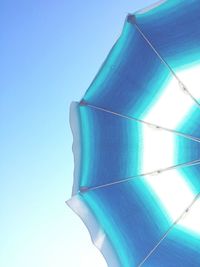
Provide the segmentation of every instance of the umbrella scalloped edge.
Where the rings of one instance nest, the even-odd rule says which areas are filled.
[[[72,195],[75,195],[79,190],[79,186],[80,168],[80,159],[81,151],[80,134],[79,117],[77,113],[77,109],[76,107],[78,104],[78,102],[72,102],[70,106],[70,124],[73,136],[73,142],[72,149],[74,157],[74,175],[73,184]]]
[[[102,254],[106,261],[109,267],[120,267],[119,260],[113,249],[111,244],[106,235],[102,229],[94,215],[84,201],[81,196],[79,185],[80,179],[81,150],[80,131],[80,124],[78,111],[77,106],[80,104],[77,102],[72,102],[70,106],[70,124],[73,135],[73,142],[72,149],[74,157],[74,175],[73,183],[72,198],[71,198],[65,202],[81,219],[87,228],[93,243]]]
[[[143,14],[157,7],[166,2],[166,0],[162,0],[158,1],[156,3],[152,4],[145,8],[143,8],[139,10],[136,12],[134,13],[137,14]]]
[[[81,219],[85,225],[89,232],[92,241],[96,248],[101,252],[107,263],[109,267],[120,267],[120,265],[119,260],[112,247],[106,235],[100,226],[97,220],[89,208],[84,202],[81,198],[81,195],[77,194],[67,201],[66,202],[66,203]]]

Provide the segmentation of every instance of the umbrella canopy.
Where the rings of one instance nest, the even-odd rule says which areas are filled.
[[[155,267],[195,267],[200,266],[200,104],[200,0],[170,0],[160,2],[148,8],[127,16],[123,30],[121,35],[113,47],[98,73],[81,101],[72,103],[70,114],[70,120],[74,138],[73,148],[75,161],[74,181],[72,197],[67,203],[82,219],[88,228],[94,243],[104,255],[109,267],[132,267],[136,266]]]

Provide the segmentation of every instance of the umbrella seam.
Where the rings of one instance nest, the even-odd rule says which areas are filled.
[[[190,92],[184,84],[176,74],[169,64],[166,61],[157,50],[152,43],[146,36],[139,26],[136,21],[136,17],[135,15],[131,15],[134,16],[134,20],[131,20],[133,26],[134,24],[135,26],[135,27],[139,33],[140,33],[143,38],[148,44],[161,61],[168,69],[178,82],[179,83],[179,87],[186,93],[190,96],[190,98],[194,101],[196,105],[200,108],[200,104],[197,100]]]
[[[80,192],[83,193],[94,190],[111,186],[122,183],[127,182],[136,178],[144,177],[145,176],[156,175],[164,172],[167,171],[175,169],[184,167],[188,167],[200,164],[200,159],[196,159],[198,160],[195,160],[179,164],[164,168],[165,169],[161,169],[145,173],[136,175],[135,176],[131,176],[124,179],[121,179],[117,181],[104,184],[99,185],[92,187],[86,187],[80,188]]]
[[[177,131],[154,124],[150,122],[149,122],[139,119],[125,115],[112,111],[107,109],[90,104],[84,100],[83,100],[78,103],[82,106],[90,107],[95,109],[100,110],[107,113],[127,119],[132,120],[145,124],[158,130],[164,130],[170,132],[172,132],[176,134],[184,137],[191,140],[198,142],[200,142],[200,138],[192,136],[192,135],[185,134],[181,132]]]
[[[200,192],[198,192],[191,203],[188,205],[180,215],[168,229],[161,238],[158,242],[153,248],[145,257],[137,266],[137,267],[141,267],[151,255],[152,255],[162,242],[168,235],[171,231],[178,223],[184,216],[185,215],[186,215],[194,204],[199,198],[200,196]]]

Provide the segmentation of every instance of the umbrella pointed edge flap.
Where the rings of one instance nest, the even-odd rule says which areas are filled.
[[[109,240],[100,225],[95,216],[87,205],[84,201],[81,196],[81,194],[77,194],[73,196],[73,197],[66,201],[66,203],[79,217],[85,225],[90,235],[91,240],[95,247],[100,251],[109,267],[121,267],[118,257],[115,252]]]
[[[77,106],[80,104],[77,102],[72,102],[70,106],[70,118],[69,116],[71,130],[73,135],[73,140],[72,149],[74,157],[74,166],[73,183],[72,196],[76,194],[79,190],[80,171],[80,158],[81,154],[80,135],[79,116],[77,110]]]

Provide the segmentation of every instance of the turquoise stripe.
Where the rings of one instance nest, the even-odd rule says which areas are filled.
[[[119,231],[120,229],[119,225],[114,225],[116,224],[112,223],[112,218],[107,216],[108,213],[104,211],[101,208],[101,203],[93,192],[89,192],[89,193],[82,195],[82,197],[84,201],[88,206],[91,210],[95,217],[96,217],[102,228],[109,238],[109,240],[111,243],[114,249],[117,253],[121,266],[126,267],[130,267],[130,264],[129,259],[127,253],[127,249],[125,249],[126,240],[124,238]]]
[[[88,89],[84,98],[87,102],[87,99],[91,99],[100,93],[101,89],[101,85],[105,82],[120,64],[123,59],[122,57],[124,54],[122,53],[126,53],[126,50],[130,41],[132,37],[132,27],[129,23],[125,23],[125,24],[124,28],[120,37],[116,43],[113,47],[109,54],[98,73],[97,74],[92,83]]]
[[[88,182],[89,177],[92,178],[89,175],[91,166],[90,165],[90,158],[92,157],[93,153],[93,148],[91,145],[91,137],[92,139],[91,132],[91,120],[90,115],[85,108],[80,106],[79,111],[80,116],[81,134],[81,163],[80,182],[80,186],[83,186],[87,184]]]
[[[80,186],[94,189],[80,194],[83,200],[99,223],[118,258],[121,267],[133,267],[138,265],[158,243],[173,223],[165,207],[154,191],[149,185],[144,176],[121,183],[113,184],[129,177],[141,174],[143,158],[143,142],[142,127],[140,123],[117,116],[108,112],[98,110],[87,106],[78,106],[81,132],[81,157]],[[167,86],[174,77],[169,69],[159,57],[137,29],[133,23],[126,21],[121,37],[117,41],[97,75],[87,91],[83,100],[92,105],[124,115],[144,120],[159,99]],[[200,38],[199,21],[200,3],[196,0],[187,1],[175,0],[169,0],[163,4],[143,14],[136,13],[136,23],[161,56],[174,71],[194,66],[200,62],[200,55],[199,44]],[[169,263],[171,267],[183,266],[189,267],[188,256],[191,260],[195,267],[200,263],[200,255],[199,250],[194,250],[193,246],[200,247],[197,237],[192,231],[176,226],[166,237],[149,259],[145,263],[144,267],[159,267]],[[174,135],[174,164],[180,164],[199,159],[200,155],[199,142],[195,142],[181,136]],[[188,112],[183,121],[173,129],[192,136],[200,138],[200,113],[199,108],[194,106]],[[190,166],[176,169],[194,194],[200,192],[200,166]],[[169,117],[174,115],[169,112]]]

